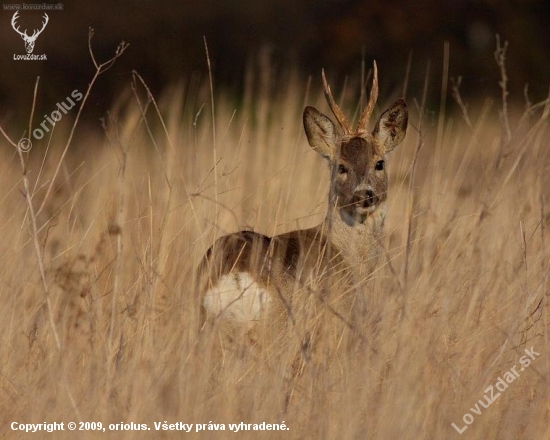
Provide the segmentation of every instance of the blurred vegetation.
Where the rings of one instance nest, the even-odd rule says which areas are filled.
[[[421,88],[428,60],[435,75],[441,73],[444,41],[449,41],[450,53],[449,77],[463,77],[461,91],[464,96],[474,97],[478,94],[498,96],[498,73],[493,57],[496,33],[510,44],[507,63],[511,99],[523,100],[525,83],[528,83],[532,102],[545,98],[550,77],[550,32],[547,25],[550,17],[550,3],[543,0],[419,0],[412,2],[405,0],[276,0],[265,1],[247,0],[188,0],[184,2],[144,0],[130,3],[117,0],[106,2],[66,2],[64,11],[51,11],[48,27],[36,42],[35,53],[47,53],[47,62],[13,61],[13,53],[24,53],[23,42],[10,26],[12,11],[2,11],[0,90],[1,117],[11,119],[28,113],[35,76],[43,77],[39,105],[45,104],[45,111],[77,89],[84,90],[93,70],[87,49],[88,26],[96,28],[95,51],[107,59],[121,40],[129,41],[130,48],[118,65],[102,79],[92,98],[97,114],[102,114],[129,83],[132,69],[139,71],[157,93],[176,81],[203,78],[207,70],[202,36],[207,38],[217,87],[229,88],[239,94],[245,87],[245,73],[255,62],[262,48],[267,48],[271,67],[296,66],[304,79],[310,74],[316,82],[322,66],[330,71],[334,81],[343,81],[346,75],[359,73],[362,58],[369,64],[374,57],[380,67],[382,94],[401,92],[410,54],[412,62],[409,86],[414,93]],[[25,27],[39,26],[42,14],[32,11],[22,11],[19,22]],[[440,83],[432,82],[430,92],[436,100],[440,95]]]
[[[24,53],[23,42],[10,26],[11,14],[3,11],[0,32],[0,126],[17,142],[30,110],[36,76],[41,76],[35,124],[76,89],[84,93],[95,69],[88,53],[88,25],[95,27],[94,51],[101,62],[110,59],[122,38],[132,44],[115,66],[100,77],[88,100],[73,143],[66,142],[76,112],[62,119],[52,139],[37,141],[29,155],[17,154],[5,138],[0,147],[0,335],[0,410],[0,438],[10,438],[11,424],[77,420],[107,424],[171,422],[286,422],[290,430],[276,439],[421,438],[454,439],[461,422],[498,378],[519,363],[525,349],[532,347],[543,356],[503,393],[493,407],[475,413],[475,420],[464,439],[550,439],[549,334],[550,214],[548,204],[550,151],[547,140],[550,113],[548,105],[522,112],[510,104],[510,121],[500,103],[475,102],[478,95],[499,97],[499,70],[493,58],[495,32],[510,42],[507,64],[510,98],[522,103],[524,82],[531,82],[532,102],[545,98],[548,85],[548,32],[544,29],[548,7],[541,1],[504,2],[428,1],[359,2],[337,1],[222,2],[187,0],[183,4],[151,2],[70,3],[64,12],[51,12],[48,27],[36,42],[35,54],[47,53],[47,62],[13,61],[13,53]],[[391,184],[384,263],[367,279],[365,302],[358,298],[357,328],[342,319],[332,335],[342,342],[337,350],[322,342],[293,386],[296,398],[285,414],[293,351],[277,354],[267,345],[259,350],[229,349],[222,363],[212,354],[217,332],[207,329],[197,336],[199,314],[194,281],[196,264],[217,236],[246,228],[270,235],[313,225],[324,217],[330,175],[321,158],[307,146],[299,116],[305,103],[326,106],[320,92],[320,68],[325,66],[347,110],[358,101],[360,61],[378,60],[381,76],[381,102],[402,91],[409,54],[413,53],[408,101],[420,95],[428,60],[431,66],[428,107],[410,106],[412,128],[389,165]],[[449,41],[449,77],[463,76],[461,92],[469,108],[458,118],[439,114],[443,45]],[[151,108],[145,119],[136,99],[126,99],[133,69],[138,70],[158,97],[159,115]],[[215,114],[210,106],[203,34],[209,44],[215,82]],[[89,429],[78,439],[136,439],[134,430],[97,434]],[[309,351],[309,340],[300,336],[294,323],[280,337]],[[82,127],[85,123],[99,129],[99,119],[112,106],[104,139]],[[41,14],[21,13],[23,28],[40,23]],[[319,313],[300,325],[315,327],[328,309],[320,300]],[[239,433],[238,439],[258,439],[257,432]],[[52,438],[75,438],[70,432]],[[312,91],[304,85],[312,75]],[[346,94],[340,93],[347,74]],[[142,85],[135,94],[145,96]]]

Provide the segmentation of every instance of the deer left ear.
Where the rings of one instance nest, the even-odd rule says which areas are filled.
[[[303,121],[304,127],[309,144],[314,150],[330,161],[334,160],[335,150],[335,145],[336,129],[332,121],[326,116],[314,108],[309,106],[304,109],[303,116]]]
[[[401,143],[405,136],[408,123],[408,111],[407,106],[404,100],[400,98],[393,104],[381,115],[374,128],[372,135],[380,144],[384,146],[385,153],[392,151],[395,147]]]

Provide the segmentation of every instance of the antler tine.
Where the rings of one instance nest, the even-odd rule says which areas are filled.
[[[324,93],[327,101],[331,110],[336,118],[337,122],[339,123],[343,130],[345,134],[349,134],[351,131],[351,127],[346,117],[343,112],[340,108],[335,102],[331,92],[330,85],[329,87],[323,68],[322,73],[322,77],[324,88]]]
[[[11,22],[13,29],[22,36],[25,35],[26,35],[26,29],[24,33],[19,30],[19,26],[16,25],[16,23],[18,16],[18,11],[16,11],[13,16]]]
[[[17,18],[18,18],[18,11],[16,11],[12,17],[11,23],[13,24],[11,25],[15,27]]]
[[[361,116],[358,125],[358,130],[367,130],[368,128],[367,126],[377,101],[379,88],[378,87],[378,77],[377,66],[376,61],[374,61],[373,70],[373,80],[372,87],[368,103]]]
[[[47,14],[45,13],[43,17],[42,17],[44,20],[42,24],[42,28],[39,30],[34,30],[33,34],[33,38],[35,35],[37,38],[39,34],[40,35],[48,23],[49,22],[49,18]]]
[[[43,26],[40,32],[45,28],[49,21],[49,16],[45,13],[43,17],[45,19],[43,23]]]

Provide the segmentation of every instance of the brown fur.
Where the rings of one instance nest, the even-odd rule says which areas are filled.
[[[242,231],[221,238],[209,249],[199,267],[199,292],[205,320],[216,324],[232,339],[240,334],[239,327],[247,333],[254,332],[254,341],[261,335],[276,339],[285,329],[295,331],[302,341],[309,341],[318,331],[319,326],[310,320],[321,307],[346,322],[351,320],[357,289],[372,273],[382,249],[382,239],[388,183],[388,177],[384,162],[386,153],[402,141],[407,127],[407,109],[404,100],[398,100],[380,117],[371,135],[362,127],[353,132],[339,134],[336,127],[330,119],[311,106],[304,110],[304,126],[310,146],[328,160],[331,170],[331,183],[329,197],[329,210],[323,223],[310,229],[294,231],[273,237],[269,237],[248,231]],[[218,284],[221,277],[230,274],[249,273],[256,284],[269,293],[270,299],[269,306],[258,319],[247,323],[228,322],[223,312],[214,314],[203,306],[205,295]],[[332,101],[331,106],[337,117],[342,117],[342,113]],[[348,126],[346,122],[341,124],[345,132]]]

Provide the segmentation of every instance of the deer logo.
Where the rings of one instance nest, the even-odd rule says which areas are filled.
[[[25,48],[27,53],[29,54],[33,53],[35,42],[38,37],[42,32],[46,26],[49,20],[49,16],[45,13],[43,18],[45,19],[40,30],[34,30],[31,36],[27,35],[27,29],[23,32],[19,31],[19,26],[16,26],[16,21],[18,17],[18,11],[16,11],[13,16],[11,22],[13,28],[16,32],[20,34],[25,43]]]

